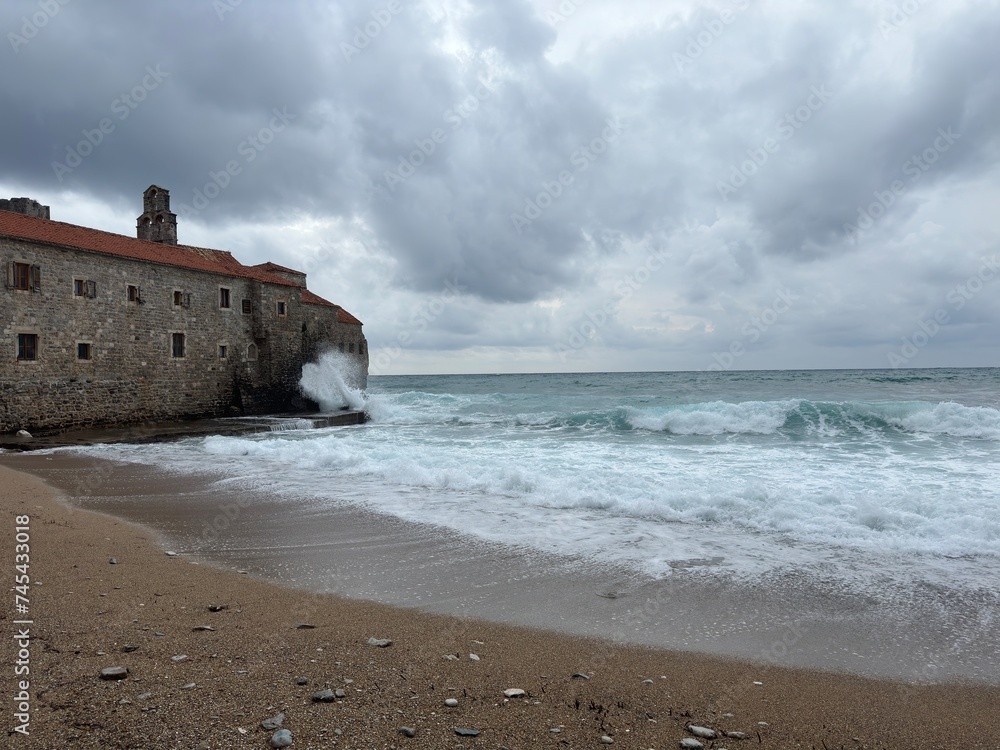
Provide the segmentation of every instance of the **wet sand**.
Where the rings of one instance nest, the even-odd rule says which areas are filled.
[[[598,747],[604,735],[627,748],[676,748],[692,722],[721,731],[745,731],[752,739],[705,741],[705,747],[1000,748],[1000,688],[954,682],[930,685],[872,679],[602,641],[295,590],[208,565],[191,554],[165,556],[162,545],[172,534],[169,522],[161,535],[103,514],[76,509],[35,478],[0,468],[8,530],[1,535],[3,559],[14,561],[14,515],[31,515],[30,737],[9,734],[11,748],[262,748],[272,733],[259,727],[262,720],[283,711],[296,748],[469,747]],[[400,539],[388,554],[384,532],[365,529],[362,516],[337,547],[341,560],[351,557],[347,538],[354,538],[358,560],[372,561],[363,547],[381,548],[385,562],[373,571],[346,567],[336,591],[361,578],[396,591],[393,572],[423,559],[422,581],[434,580],[435,555],[420,557],[421,538]],[[506,571],[478,598],[502,609],[545,611],[545,597],[568,573],[538,565],[535,601],[505,594],[517,571]],[[454,573],[440,573],[447,586],[434,587],[423,603],[457,612],[475,600]],[[591,607],[613,607],[629,600],[628,580],[610,577],[608,590],[577,595]],[[95,472],[57,455],[48,474],[72,478],[84,492]],[[344,697],[332,703],[314,703],[310,697],[322,688],[343,689]],[[101,668],[127,666],[127,680],[102,681]],[[13,591],[3,613],[7,633],[16,634]],[[184,486],[160,482],[159,495],[183,497]],[[12,668],[4,669],[3,693],[17,694]],[[249,565],[262,550],[243,555],[235,541],[230,551]],[[393,639],[388,649],[365,645],[370,637]],[[112,491],[105,473],[102,492],[127,497],[128,486]],[[16,662],[14,637],[4,649],[8,666]],[[504,700],[506,688],[523,688],[527,697]],[[479,729],[479,737],[457,737],[455,727]],[[673,605],[669,590],[658,598],[664,612]],[[402,725],[417,729],[413,739],[399,733]],[[11,700],[6,713],[8,728],[15,725]],[[450,696],[460,701],[455,709],[443,705]],[[275,507],[249,506],[273,514]],[[275,561],[260,560],[260,571]],[[5,455],[4,464],[22,464]]]

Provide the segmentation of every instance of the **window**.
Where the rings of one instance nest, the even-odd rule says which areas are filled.
[[[249,344],[246,351],[247,361],[256,361],[258,357],[258,350],[256,344]]]
[[[17,361],[33,361],[37,359],[38,345],[38,336],[35,334],[18,334]]]
[[[185,334],[181,333],[172,333],[172,356],[175,358],[183,358],[185,355]]]
[[[286,316],[286,301],[278,301],[276,304],[277,311],[277,315],[282,317]]]
[[[227,357],[227,351],[228,347],[225,345],[218,345],[218,356],[220,360],[225,360]]]
[[[358,344],[358,353],[362,355],[365,353],[364,350],[364,342],[362,342]]]
[[[341,341],[338,345],[338,349],[341,354],[345,351],[345,344]]]
[[[252,304],[251,300],[247,299],[242,299],[242,314],[247,315],[252,314]]]
[[[225,309],[230,308],[230,289],[226,288],[220,288],[219,300],[219,304],[220,308]]]
[[[185,293],[176,289],[173,294],[173,304],[178,307],[189,308],[191,303],[191,297],[190,293]]]
[[[354,344],[352,341],[350,344],[349,342],[348,349],[349,353],[354,353]]]
[[[8,288],[25,291],[40,291],[40,267],[26,263],[17,262],[13,262],[8,266],[7,283]]]
[[[130,302],[141,303],[140,288],[134,285],[127,285],[127,301]]]
[[[96,282],[79,279],[74,279],[73,284],[74,296],[92,299],[96,298]]]
[[[83,361],[92,360],[92,344],[85,342],[81,342],[77,344],[77,359]]]

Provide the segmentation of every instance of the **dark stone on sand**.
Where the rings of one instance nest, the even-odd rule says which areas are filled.
[[[297,623],[292,627],[295,629],[315,629],[316,627],[315,625],[307,623]]]
[[[262,728],[266,730],[275,730],[281,727],[285,718],[285,713],[280,713],[262,721],[261,724]]]
[[[466,728],[455,727],[454,730],[456,735],[461,736],[465,736],[474,737],[479,735],[480,731],[478,730]]]
[[[270,738],[269,743],[272,748],[283,748],[291,746],[293,742],[292,734],[288,729],[283,729],[278,731]]]
[[[119,563],[118,562],[116,558],[113,557],[109,559],[109,564],[115,565]]]
[[[121,653],[131,653],[137,651],[140,647],[137,645],[131,644],[127,644],[121,647]]]
[[[229,608],[227,604],[213,604],[208,606],[208,610],[211,612],[218,612]]]
[[[334,691],[329,689],[325,689],[314,694],[312,697],[313,702],[334,702],[336,699],[336,695]]]
[[[415,737],[416,729],[411,727],[400,727],[399,729],[400,733],[407,737],[411,738]]]
[[[303,686],[308,684],[308,678],[304,677],[299,677],[296,681],[296,685]]]
[[[128,674],[128,670],[127,667],[118,666],[114,667],[110,667],[102,669],[99,677],[104,680],[121,680],[126,678]]]
[[[571,679],[577,679],[588,680],[591,678],[587,675],[582,673],[577,673],[573,675],[572,675]]]

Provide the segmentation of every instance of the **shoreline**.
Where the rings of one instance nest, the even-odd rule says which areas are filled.
[[[11,747],[261,748],[271,735],[259,722],[283,711],[295,747],[585,747],[601,745],[602,735],[627,748],[676,748],[690,723],[749,734],[760,747],[947,748],[994,748],[1000,731],[1000,688],[955,683],[923,685],[756,664],[698,654],[651,649],[292,590],[162,552],[145,529],[107,515],[76,509],[40,480],[0,465],[8,523],[2,547],[5,558],[13,559],[14,516],[31,516],[31,736],[10,735]],[[325,688],[345,691],[333,704],[312,701],[311,695]],[[127,680],[102,681],[101,668],[127,666]],[[369,637],[393,639],[388,649],[365,645]],[[478,738],[457,737],[454,727],[480,730]],[[527,697],[504,700],[507,688],[525,689]],[[10,605],[3,614],[7,631],[14,628]],[[727,740],[713,746],[740,746],[751,741]],[[413,739],[399,733],[403,725],[417,730]],[[3,690],[16,687],[8,669]],[[452,696],[460,702],[455,709],[443,705]],[[212,604],[227,604],[226,610],[208,611]]]
[[[770,666],[783,666],[914,682],[965,682],[1000,688],[1000,625],[996,592],[952,590],[929,581],[910,584],[885,579],[877,592],[845,588],[834,578],[823,581],[796,569],[752,581],[702,574],[697,567],[674,570],[668,578],[653,578],[631,569],[471,539],[450,530],[376,514],[353,505],[331,507],[328,502],[282,494],[279,498],[229,477],[208,473],[180,474],[143,463],[130,463],[60,452],[8,457],[6,465],[34,473],[68,495],[73,505],[136,523],[162,539],[162,544],[224,571],[246,570],[256,578],[307,593],[325,593],[431,613],[458,616],[680,652],[702,654]]]

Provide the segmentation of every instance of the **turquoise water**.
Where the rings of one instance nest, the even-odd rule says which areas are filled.
[[[365,394],[351,393],[342,385],[334,359],[321,364],[321,397],[328,409],[362,401],[373,421],[356,429],[294,430],[243,437],[207,437],[170,444],[89,449],[109,457],[199,471],[208,466],[276,496],[308,497],[332,507],[349,504],[410,521],[440,526],[476,539],[627,566],[656,578],[696,563],[701,573],[751,578],[789,570],[844,577],[846,585],[865,587],[883,579],[935,581],[951,587],[998,589],[1000,575],[1000,369],[373,377]]]

